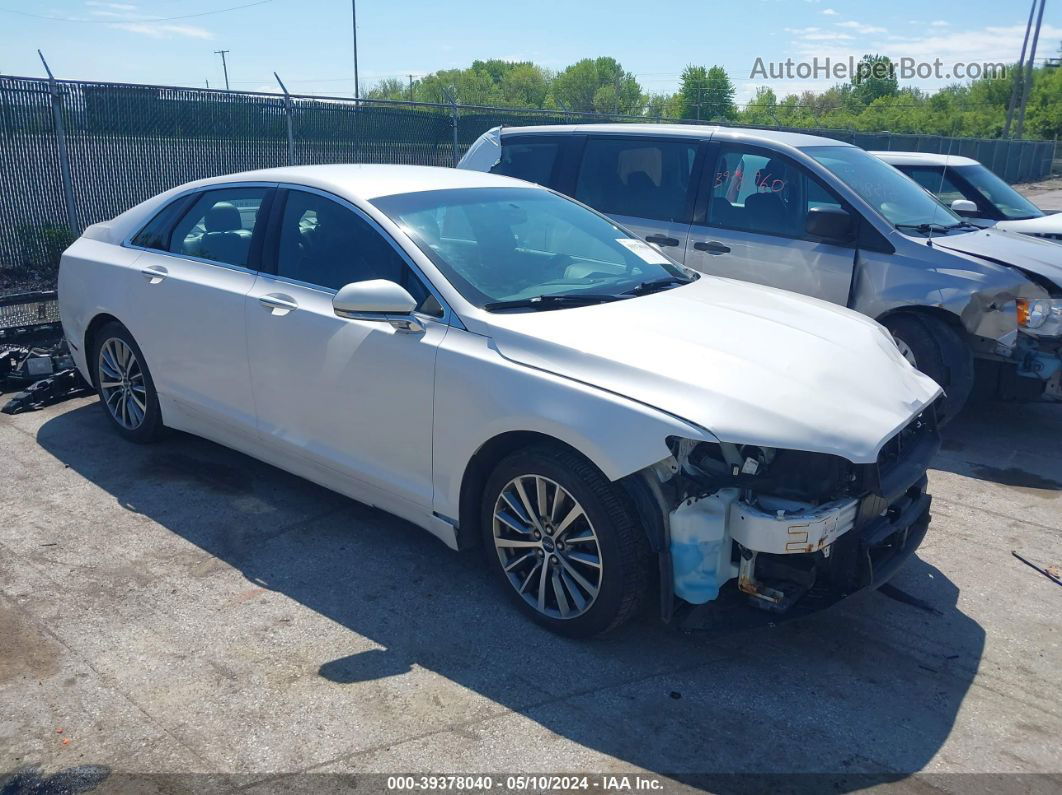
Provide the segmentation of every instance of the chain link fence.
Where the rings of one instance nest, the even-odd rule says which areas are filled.
[[[192,88],[0,77],[0,294],[53,288],[60,253],[85,226],[114,216],[145,199],[187,181],[220,174],[299,163],[371,162],[453,166],[472,142],[490,127],[601,121],[674,121],[633,117],[426,103],[295,96]],[[1054,142],[991,140],[820,129],[804,130],[868,148],[948,153],[976,158],[1009,182],[1037,179],[1051,172]]]

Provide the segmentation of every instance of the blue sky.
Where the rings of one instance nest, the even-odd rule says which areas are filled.
[[[747,100],[762,81],[748,79],[755,61],[810,60],[812,56],[840,58],[871,52],[951,62],[1016,61],[1029,8],[1027,0],[749,0],[742,2],[674,0],[535,0],[531,3],[460,0],[358,0],[359,58],[363,87],[383,77],[401,77],[467,65],[475,58],[529,59],[556,70],[584,56],[613,55],[650,91],[673,91],[685,64],[722,64],[738,86],[740,100]],[[278,71],[293,93],[351,95],[353,91],[350,0],[237,0],[0,0],[0,73],[24,75],[43,74],[35,49],[41,47],[58,77],[167,84],[223,86],[221,64],[213,50],[228,49],[232,88],[274,91],[273,70]],[[1038,56],[1057,55],[1062,33],[1062,0],[1048,0]],[[805,89],[825,90],[834,80],[793,80],[772,82],[779,95]],[[947,82],[929,79],[908,81],[931,90]]]

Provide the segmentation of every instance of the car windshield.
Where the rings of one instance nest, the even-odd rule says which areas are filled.
[[[803,148],[805,152],[833,173],[876,209],[890,223],[906,232],[920,227],[926,231],[962,224],[960,218],[911,179],[893,167],[863,150],[853,146],[818,146]]]
[[[691,280],[693,275],[648,244],[637,239],[602,216],[570,200],[542,189],[505,187],[450,189],[393,195],[375,199],[372,203],[401,227],[470,303],[493,310],[508,308],[556,308],[636,296],[658,285],[662,290]]]
[[[958,171],[973,188],[984,197],[985,201],[996,207],[1006,218],[1014,220],[1042,217],[1043,212],[999,177],[981,164],[958,167]]]

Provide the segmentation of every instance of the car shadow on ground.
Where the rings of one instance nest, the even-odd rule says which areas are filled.
[[[1030,403],[985,401],[970,404],[944,429],[942,449],[933,464],[934,468],[1016,489],[1030,495],[1051,499],[1062,497],[1062,402],[1048,403]]]
[[[521,617],[486,572],[479,552],[455,554],[419,528],[209,442],[179,433],[151,447],[128,444],[111,431],[97,404],[69,410],[42,425],[36,440],[50,454],[119,501],[239,571],[255,586],[276,591],[383,648],[314,662],[307,675],[320,677],[322,698],[337,698],[335,686],[400,677],[417,666],[432,671],[565,739],[649,771],[720,792],[765,791],[778,783],[771,776],[801,774],[809,789],[853,790],[921,771],[946,740],[980,663],[985,639],[981,626],[957,608],[958,589],[943,572],[915,556],[892,582],[924,605],[921,609],[877,593],[864,594],[804,621],[722,637],[684,636],[648,614],[606,638],[580,642],[553,636]],[[250,498],[272,510],[240,512]],[[466,716],[441,714],[439,724],[460,723]],[[491,755],[501,765],[517,766],[519,759]],[[445,768],[449,756],[444,750],[437,763]],[[195,600],[194,590],[175,598]],[[542,760],[536,748],[527,758]]]

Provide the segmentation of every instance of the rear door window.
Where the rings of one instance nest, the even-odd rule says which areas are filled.
[[[237,187],[203,192],[177,224],[170,239],[168,250],[172,253],[243,267],[249,264],[252,236],[263,204],[271,189],[263,187]]]
[[[560,141],[536,142],[518,142],[508,143],[503,139],[501,158],[497,164],[490,169],[491,173],[504,175],[543,185],[549,185],[560,147]]]
[[[692,171],[698,145],[696,141],[656,140],[649,138],[630,139],[592,138],[586,143],[574,197],[603,213],[672,222],[681,221],[685,218]]]

